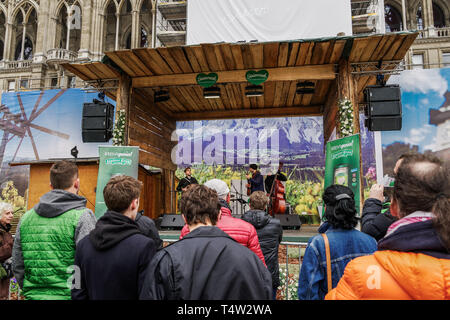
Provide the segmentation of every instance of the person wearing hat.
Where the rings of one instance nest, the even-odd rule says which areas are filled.
[[[264,181],[263,177],[258,169],[258,166],[255,164],[250,164],[250,168],[249,169],[250,173],[247,175],[248,187],[246,187],[250,189],[250,194],[256,191],[263,191],[264,193]]]
[[[187,186],[191,185],[192,184],[198,184],[198,182],[195,177],[192,177],[191,174],[191,169],[192,168],[188,167],[184,169],[185,177],[180,180],[176,189],[176,191],[181,192],[186,190]]]
[[[261,249],[257,233],[255,227],[249,223],[240,219],[232,217],[231,209],[229,205],[230,197],[230,191],[226,183],[219,179],[213,179],[206,182],[204,185],[205,186],[216,191],[218,195],[221,215],[217,223],[217,227],[221,229],[233,239],[252,250],[261,260],[265,264],[264,256]],[[189,227],[186,223],[181,231],[180,238],[181,239],[189,233]]]
[[[374,238],[366,234],[355,229],[358,222],[357,213],[355,206],[354,195],[351,189],[342,185],[332,185],[325,189],[322,199],[325,205],[325,214],[326,220],[319,229],[319,234],[311,238],[308,243],[305,253],[299,277],[298,290],[298,298],[301,300],[323,300],[328,291],[337,286],[347,264],[353,259],[360,256],[372,254],[377,248],[377,243]],[[330,270],[327,268],[326,242],[327,240],[330,256]],[[326,272],[331,271],[329,276]]]

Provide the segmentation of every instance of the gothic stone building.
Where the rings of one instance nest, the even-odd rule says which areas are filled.
[[[0,0],[0,91],[36,90],[71,87],[81,87],[85,85],[78,79],[64,71],[58,64],[68,62],[100,61],[106,51],[131,48],[181,45],[185,44],[186,28],[186,1],[174,0]],[[385,18],[384,28],[387,32],[407,30],[419,30],[420,34],[405,59],[405,68],[436,68],[450,66],[450,2],[446,0],[403,0],[406,9],[402,11],[402,0],[384,0]],[[352,0],[353,34],[377,32],[371,28],[364,17],[371,5],[382,3],[383,0]]]

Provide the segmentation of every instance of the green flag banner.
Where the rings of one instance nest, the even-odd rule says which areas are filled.
[[[350,136],[328,142],[326,146],[325,173],[324,182],[324,189],[334,184],[346,185],[354,192],[356,209],[360,216],[360,154],[360,138],[358,133]],[[322,213],[322,219],[325,217],[323,217],[324,211]]]
[[[119,175],[125,175],[130,176],[136,179],[138,178],[139,150],[139,147],[135,146],[99,146],[99,159],[100,159],[96,192],[95,216],[98,220],[107,210],[103,196],[103,189],[111,178],[111,177]]]

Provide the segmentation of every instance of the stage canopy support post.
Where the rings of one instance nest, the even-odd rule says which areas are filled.
[[[358,76],[352,73],[351,65],[348,59],[343,58],[339,61],[338,70],[338,94],[339,100],[346,98],[350,100],[352,105],[353,111],[353,134],[360,134],[360,117],[358,97]],[[364,192],[362,159],[361,142],[361,136],[359,136],[360,144],[359,142],[360,164],[360,208],[364,207],[363,206],[364,200]],[[337,126],[337,137],[342,138],[343,137],[339,130],[339,123]],[[336,121],[338,124],[339,118],[338,113],[336,116]]]

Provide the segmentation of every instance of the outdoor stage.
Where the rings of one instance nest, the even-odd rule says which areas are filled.
[[[318,234],[317,230],[319,226],[302,225],[299,230],[288,230],[290,229],[283,230],[283,238],[282,242],[307,243],[310,238]],[[160,236],[163,241],[173,242],[179,239],[180,234],[180,230],[158,230]]]

